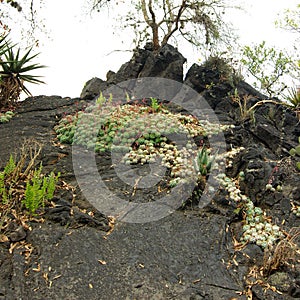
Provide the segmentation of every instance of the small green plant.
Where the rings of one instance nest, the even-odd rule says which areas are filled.
[[[14,116],[14,112],[10,111],[6,111],[8,112],[2,113],[0,111],[0,123],[5,123],[9,122],[10,119]]]
[[[296,147],[291,149],[289,152],[291,156],[296,157],[294,156],[300,157],[300,137],[298,137],[298,143],[299,143]],[[300,161],[297,161],[296,164],[297,169],[300,171]]]
[[[214,157],[212,157],[206,147],[202,147],[200,151],[198,151],[196,158],[196,170],[203,176],[207,176],[211,169],[214,161]]]
[[[4,212],[13,209],[19,213],[23,209],[22,204],[31,215],[35,214],[37,209],[44,206],[45,201],[52,199],[60,174],[55,175],[53,171],[48,175],[43,175],[42,170],[43,168],[41,164],[39,168],[34,167],[37,158],[41,150],[40,144],[33,140],[29,140],[22,146],[18,161],[17,162],[11,154],[7,163],[4,168],[0,173],[0,211]]]
[[[219,76],[219,81],[221,82],[225,82],[229,83],[230,86],[234,87],[241,79],[241,77],[235,69],[232,64],[232,60],[223,56],[226,53],[220,53],[211,56],[204,62],[203,67],[204,67],[211,72],[211,71],[216,72]],[[207,82],[206,87],[208,90],[213,89],[213,87],[218,83],[216,82]]]
[[[300,88],[290,88],[289,90],[288,97],[287,95],[286,99],[290,105],[291,105],[293,109],[298,110],[300,109]]]
[[[108,98],[104,97],[102,91],[99,96],[96,100],[96,105],[101,106],[106,103],[111,103],[113,98],[112,99],[112,94],[109,95],[111,96],[107,99]]]
[[[61,143],[72,144],[73,142],[75,132],[77,123],[80,116],[80,112],[74,115],[69,115],[63,118],[55,128],[54,128],[57,134],[57,137]]]
[[[151,110],[152,108],[153,112],[157,112],[160,111],[161,107],[161,105],[159,104],[157,99],[155,98],[150,98],[151,102]]]
[[[56,185],[60,176],[59,172],[56,176],[53,171],[47,176],[42,176],[42,163],[39,168],[34,170],[32,174],[31,179],[26,182],[26,188],[22,202],[26,208],[31,214],[35,214],[36,210],[41,207],[44,207],[45,200],[52,200],[54,192],[56,188]]]

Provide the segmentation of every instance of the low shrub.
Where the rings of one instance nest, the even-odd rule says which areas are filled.
[[[48,175],[44,175],[42,171],[44,166],[40,165],[37,169],[35,166],[35,162],[41,150],[40,146],[37,142],[30,140],[23,145],[18,161],[11,155],[5,167],[0,173],[0,205],[2,209],[1,215],[13,209],[20,213],[24,208],[28,211],[30,215],[35,215],[38,209],[44,207],[46,201],[52,199],[57,185],[60,174],[55,175],[53,171]]]

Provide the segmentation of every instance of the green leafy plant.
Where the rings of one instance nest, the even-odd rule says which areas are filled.
[[[289,152],[291,156],[296,157],[294,156],[300,157],[300,137],[298,137],[298,143],[299,143],[296,147],[291,149]],[[300,171],[300,161],[297,161],[296,164],[297,169]]]
[[[107,99],[108,98],[104,97],[102,91],[99,96],[96,100],[96,104],[100,106],[101,106],[106,103],[111,103],[112,101],[112,94],[109,95],[111,96]]]
[[[9,122],[10,119],[14,116],[14,112],[12,111],[8,111],[4,113],[1,113],[0,111],[0,123],[5,123]]]
[[[0,57],[6,53],[8,51],[9,47],[9,42],[7,40],[7,35],[6,35],[2,34],[4,35],[0,35]]]
[[[243,48],[241,62],[244,67],[246,67],[247,71],[254,80],[253,85],[261,91],[267,93],[269,97],[280,96],[287,87],[284,79],[283,81],[284,76],[290,76],[294,78],[299,77],[299,68],[292,57],[280,50],[279,51],[272,47],[267,47],[266,42],[264,41],[259,44],[252,47],[246,46]]]
[[[234,87],[242,79],[241,75],[237,72],[233,65],[232,60],[232,59],[222,56],[226,53],[218,53],[211,56],[203,63],[203,67],[205,67],[205,69],[209,70],[209,72],[213,71],[217,73],[219,77],[219,80],[212,82],[207,82],[206,87],[209,90],[213,90],[214,86],[218,84],[218,82],[226,82],[230,84],[230,86]]]
[[[28,89],[25,87],[24,82],[33,83],[45,83],[39,79],[40,76],[31,75],[31,74],[26,73],[40,68],[44,68],[45,66],[38,64],[31,64],[31,61],[36,58],[38,54],[32,55],[31,56],[32,48],[31,48],[22,56],[19,48],[15,54],[14,46],[10,46],[9,43],[5,43],[3,47],[2,54],[0,57],[0,65],[2,70],[0,72],[0,108],[6,107],[13,106],[19,98],[22,91],[26,93],[27,95],[31,95]]]
[[[276,21],[276,25],[279,26],[279,27],[298,34],[300,33],[300,4],[296,4],[296,6],[292,9],[286,9],[280,17],[280,19]]]
[[[0,207],[2,212],[8,211],[12,209],[16,210],[18,212],[22,211],[22,205],[28,210],[30,214],[35,214],[37,209],[44,206],[45,201],[52,199],[56,188],[60,173],[56,175],[52,172],[48,175],[44,175],[42,172],[42,164],[37,168],[33,167],[37,158],[41,150],[39,143],[33,140],[29,140],[22,146],[18,161],[11,155],[7,163],[4,168],[0,173],[0,200]]]
[[[53,171],[47,176],[42,176],[42,163],[38,169],[34,169],[30,180],[27,181],[26,185],[26,189],[24,194],[24,198],[22,201],[26,208],[31,214],[35,214],[36,210],[41,207],[44,207],[45,200],[52,200],[54,192],[56,188],[56,185],[60,176],[59,172],[56,176]]]
[[[160,111],[161,107],[161,104],[159,104],[157,99],[155,98],[150,98],[151,102],[151,107],[153,111],[153,112],[157,112]]]

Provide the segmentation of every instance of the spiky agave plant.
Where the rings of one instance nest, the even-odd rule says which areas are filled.
[[[37,69],[46,67],[39,64],[31,64],[31,61],[39,54],[31,55],[32,49],[31,47],[21,58],[20,49],[17,50],[16,55],[13,49],[15,47],[10,45],[7,41],[3,47],[3,52],[0,58],[0,65],[2,69],[0,72],[0,108],[10,106],[14,106],[18,100],[22,91],[24,91],[28,95],[32,95],[26,87],[25,88],[24,82],[33,83],[37,84],[40,83],[45,83],[39,79],[40,76],[31,75],[26,73]]]
[[[7,35],[2,34],[1,36],[0,34],[0,57],[5,54],[5,53],[8,49],[9,42],[7,40]]]
[[[198,151],[195,161],[195,167],[198,172],[203,176],[207,176],[211,169],[214,161],[215,157],[210,155],[205,147],[202,147],[201,150]]]
[[[296,87],[298,88],[290,88],[289,90],[289,94],[286,98],[286,99],[291,106],[295,109],[300,109],[300,87]]]

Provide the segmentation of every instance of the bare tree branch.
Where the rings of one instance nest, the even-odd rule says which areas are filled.
[[[222,21],[222,13],[225,7],[225,0],[203,0],[199,1],[193,0],[164,0],[160,1],[152,0],[131,0],[130,2],[136,13],[136,16],[131,8],[125,20],[129,23],[127,26],[131,26],[137,34],[140,40],[138,42],[147,40],[150,31],[152,39],[153,50],[157,51],[161,47],[168,43],[170,39],[177,32],[194,45],[198,39],[205,39],[205,44],[209,44],[221,38],[220,30],[227,25]],[[104,4],[112,5],[111,0],[95,0],[93,8],[97,7],[99,10]],[[191,28],[193,29],[191,33]]]

